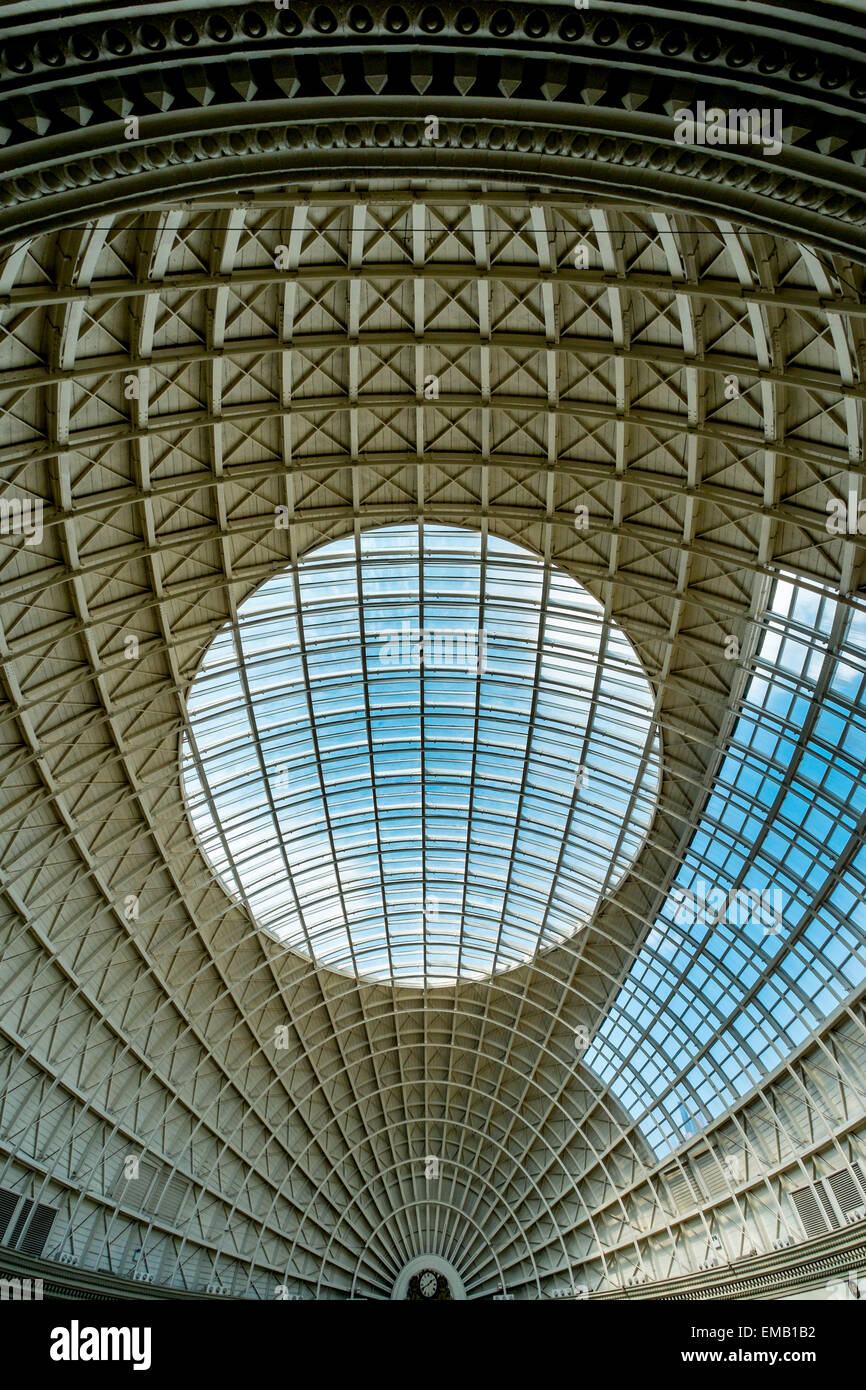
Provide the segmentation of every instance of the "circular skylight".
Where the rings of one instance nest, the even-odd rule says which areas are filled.
[[[568,575],[512,543],[453,527],[418,524],[383,528],[329,543],[259,587],[212,642],[190,691],[181,769],[189,812],[203,852],[225,889],[245,902],[257,925],[290,948],[335,971],[405,986],[441,986],[514,968],[579,931],[633,862],[651,822],[659,781],[659,743],[652,717],[653,695],[634,651],[594,598]]]

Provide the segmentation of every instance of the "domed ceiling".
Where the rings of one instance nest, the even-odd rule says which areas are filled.
[[[597,1293],[697,1269],[706,1237],[668,1162],[699,1136],[721,1134],[713,1199],[732,1259],[785,1232],[784,1151],[771,1158],[741,1118],[822,1033],[829,1095],[862,1045],[864,638],[861,532],[828,526],[835,502],[857,518],[863,478],[863,235],[859,73],[823,12],[793,21],[786,49],[754,26],[713,49],[713,7],[693,17],[599,5],[428,7],[412,21],[396,6],[172,6],[139,5],[131,19],[92,5],[26,43],[24,7],[10,6],[3,153],[18,171],[0,213],[0,390],[4,414],[0,610],[4,695],[2,872],[6,1186],[26,1180],[52,1217],[45,1255],[171,1288],[257,1297],[389,1298],[431,1269],[455,1297],[535,1297],[580,1284]],[[722,69],[760,104],[786,100],[784,153],[680,150],[671,109],[720,89]],[[798,1111],[781,1123],[798,1152],[832,1141],[851,1159],[863,1105],[824,1098],[826,1133]],[[700,884],[730,895],[777,890],[767,919],[686,921],[680,908]]]

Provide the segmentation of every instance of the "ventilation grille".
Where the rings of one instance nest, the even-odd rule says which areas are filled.
[[[842,1214],[846,1216],[852,1211],[862,1206],[866,1197],[866,1189],[863,1190],[863,1176],[858,1163],[853,1163],[851,1171],[843,1170],[828,1177],[827,1182]]]
[[[697,1199],[687,1175],[677,1171],[666,1176],[667,1187],[676,1209],[680,1211],[688,1209],[696,1205]]]
[[[138,1162],[135,1176],[127,1176],[126,1163],[122,1164],[113,1189],[110,1195],[121,1202],[124,1206],[144,1211],[148,1210],[148,1199],[155,1181],[159,1177],[157,1165],[141,1157]]]
[[[189,1191],[189,1184],[184,1180],[175,1176],[169,1178],[158,1199],[157,1206],[157,1214],[171,1224],[177,1224],[180,1212]]]
[[[0,1244],[4,1241],[7,1229],[19,1200],[19,1195],[5,1189],[0,1189]]]
[[[814,1191],[809,1187],[793,1191],[791,1195],[806,1236],[810,1238],[826,1233],[830,1228],[822,1207],[819,1203]]]
[[[56,1209],[43,1204],[37,1204],[28,1229],[23,1238],[19,1247],[22,1252],[37,1256],[41,1255],[45,1245],[56,1215]]]
[[[190,1184],[184,1179],[172,1174],[169,1168],[157,1160],[141,1158],[138,1164],[138,1176],[127,1178],[125,1165],[122,1165],[114,1186],[111,1196],[127,1206],[149,1216],[160,1218],[170,1224],[176,1224],[182,1207],[190,1190]]]
[[[705,1154],[693,1161],[693,1166],[702,1186],[708,1197],[713,1198],[724,1195],[729,1191],[730,1181],[719,1161],[711,1154]]]
[[[837,1227],[840,1223],[832,1199],[831,1191],[826,1187],[824,1182],[819,1181],[815,1184],[818,1197],[824,1210],[828,1223],[831,1228]]]
[[[810,1187],[802,1187],[790,1194],[807,1237],[820,1236],[848,1223],[849,1213],[860,1213],[863,1209],[866,1190],[863,1180],[863,1171],[858,1163],[852,1163],[849,1168],[843,1168],[826,1178],[816,1178]]]
[[[25,1253],[37,1256],[41,1255],[56,1214],[56,1209],[43,1204],[36,1204],[35,1210],[31,1199],[25,1198],[16,1218],[9,1240],[9,1244]]]
[[[9,1243],[12,1247],[16,1247],[25,1223],[28,1217],[33,1204],[31,1199],[25,1198],[19,1211],[11,1232]]]

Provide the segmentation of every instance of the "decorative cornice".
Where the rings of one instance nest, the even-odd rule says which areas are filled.
[[[648,1283],[631,1288],[604,1291],[588,1295],[591,1301],[636,1300],[714,1301],[774,1297],[838,1277],[843,1277],[853,1268],[859,1269],[866,1265],[866,1232],[861,1222],[787,1249],[758,1255],[715,1270]]]
[[[2,1245],[0,1249],[0,1277],[36,1280],[43,1280],[43,1296],[52,1299],[60,1298],[84,1301],[109,1299],[142,1301],[169,1299],[173,1301],[218,1299],[220,1295],[202,1290],[186,1290],[128,1278],[105,1271],[94,1271],[18,1252]]]
[[[35,35],[6,28],[0,80],[0,239],[7,241],[111,208],[143,205],[159,196],[186,200],[206,192],[236,199],[274,188],[296,189],[315,180],[393,175],[494,180],[658,203],[717,213],[802,236],[827,247],[866,259],[866,132],[861,109],[866,90],[866,62],[854,53],[860,17],[830,28],[826,13],[779,12],[784,42],[766,30],[760,12],[724,30],[712,11],[671,20],[668,8],[601,3],[582,13],[571,5],[297,5],[285,10],[261,4],[212,4],[182,15],[140,9],[127,18],[101,21],[97,10]],[[776,158],[755,147],[690,148],[674,143],[675,111],[701,100],[719,107],[780,108],[785,144]],[[440,120],[436,139],[425,138],[425,117]],[[139,118],[139,138],[126,138],[130,116]]]

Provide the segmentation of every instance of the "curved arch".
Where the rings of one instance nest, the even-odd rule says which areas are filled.
[[[442,3],[433,29],[413,13],[394,31],[392,9],[369,5],[369,24],[359,32],[349,6],[234,4],[210,0],[194,15],[173,20],[153,5],[108,22],[82,7],[63,32],[9,40],[1,165],[16,169],[0,218],[0,234],[10,240],[63,225],[81,215],[143,205],[169,191],[176,202],[205,193],[214,201],[322,179],[376,175],[498,178],[585,193],[746,217],[755,224],[804,235],[810,242],[862,258],[866,243],[857,203],[863,189],[862,65],[853,57],[863,24],[857,12],[808,15],[791,6],[775,16],[785,41],[767,34],[759,15],[739,14],[736,37],[724,39],[712,8],[671,19],[667,6],[606,7],[584,15],[567,5],[476,3],[477,28],[471,37],[456,26],[466,7]],[[745,98],[759,109],[781,112],[785,143],[771,162],[760,148],[684,148],[675,141],[677,110],[741,106]],[[626,99],[614,97],[613,72],[626,75]],[[438,122],[437,138],[424,139],[430,117]],[[521,120],[513,121],[513,96],[521,100]]]
[[[465,1299],[465,1288],[457,1270],[450,1262],[437,1255],[422,1255],[411,1261],[401,1270],[391,1295],[392,1299],[405,1299],[411,1277],[428,1267],[434,1271],[443,1274],[451,1285],[456,1285],[457,1292],[452,1296],[459,1300]]]

